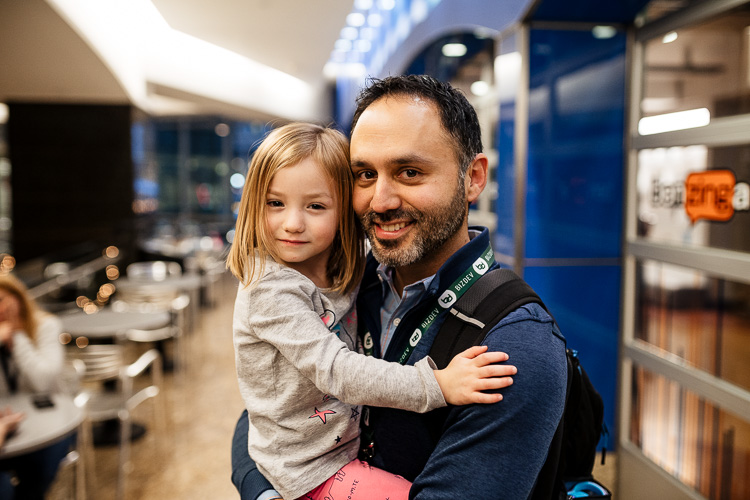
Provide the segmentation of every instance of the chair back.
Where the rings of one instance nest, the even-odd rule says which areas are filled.
[[[78,360],[83,363],[84,368],[81,380],[84,382],[92,382],[112,380],[116,379],[120,377],[120,371],[123,366],[122,346],[113,344],[89,345],[83,348],[73,348],[70,352],[70,358],[74,360]]]

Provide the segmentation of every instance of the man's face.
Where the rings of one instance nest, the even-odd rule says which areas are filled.
[[[459,168],[452,141],[444,130],[434,104],[405,96],[383,98],[373,103],[362,113],[352,134],[350,150],[355,182],[353,196],[354,208],[361,220],[371,243],[374,255],[378,261],[389,266],[401,267],[433,260],[438,266],[464,243],[461,229],[466,227],[467,194],[464,182],[459,182]]]

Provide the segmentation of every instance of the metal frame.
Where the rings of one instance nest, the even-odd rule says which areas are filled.
[[[515,223],[514,228],[514,271],[523,279],[525,265],[526,217],[527,165],[528,157],[528,137],[529,79],[530,66],[529,57],[529,50],[530,28],[528,24],[521,24],[516,33],[518,38],[517,45],[521,54],[521,68],[515,112],[514,141],[514,166],[515,180],[514,193],[515,197],[514,216]]]

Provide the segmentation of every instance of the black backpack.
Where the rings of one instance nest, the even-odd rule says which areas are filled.
[[[589,379],[574,350],[566,348],[568,371],[566,401],[562,419],[554,435],[547,458],[539,475],[530,499],[536,500],[563,499],[567,497],[567,492],[573,483],[586,482],[593,481],[592,472],[596,455],[596,449],[602,433],[607,431],[603,421],[603,400]],[[481,343],[491,328],[512,311],[525,304],[536,303],[546,308],[542,301],[529,285],[509,269],[496,269],[485,274],[452,306],[431,347],[430,355],[440,369],[444,368],[455,355],[470,347]],[[590,498],[610,498],[611,494],[603,487],[600,496],[586,495]],[[606,448],[601,456],[604,463]]]

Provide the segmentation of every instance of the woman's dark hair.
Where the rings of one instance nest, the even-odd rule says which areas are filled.
[[[356,127],[359,118],[366,108],[381,98],[399,96],[418,97],[432,102],[437,107],[443,128],[454,141],[454,147],[462,176],[475,156],[483,151],[480,126],[475,110],[461,91],[428,75],[404,75],[388,77],[384,79],[370,79],[367,86],[361,91],[356,100],[357,106],[352,120],[351,131]]]

